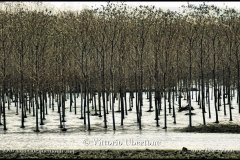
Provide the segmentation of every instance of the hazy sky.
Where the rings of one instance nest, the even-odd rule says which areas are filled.
[[[57,9],[63,10],[67,9],[68,10],[80,10],[83,8],[90,8],[93,6],[97,7],[98,6],[105,5],[108,3],[105,1],[96,2],[82,1],[77,2],[75,1],[70,2],[64,1],[58,2],[56,1],[52,2],[48,1],[50,2],[43,2],[47,5],[48,5]],[[129,1],[124,3],[128,4],[132,6],[147,5],[154,5],[163,9],[177,10],[177,12],[182,5],[187,5],[187,1],[183,2],[178,2],[180,1],[174,2],[158,2],[154,1],[150,2],[139,2],[135,1],[129,2]],[[206,4],[215,4],[216,6],[223,7],[225,8],[226,6],[230,8],[234,8],[240,10],[240,2],[228,2],[230,1],[222,2],[224,1],[218,2],[209,2],[205,1]],[[193,1],[188,3],[193,4],[200,4],[204,2],[202,1],[197,1],[199,2]],[[115,0],[114,3],[117,3]],[[120,0],[119,2],[121,2]]]

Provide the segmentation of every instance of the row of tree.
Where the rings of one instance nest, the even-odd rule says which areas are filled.
[[[133,8],[124,4],[115,4],[111,3],[96,9],[87,9],[77,12],[66,11],[53,14],[50,9],[29,10],[20,3],[6,3],[1,3],[0,20],[0,78],[1,100],[0,115],[3,119],[4,129],[6,129],[5,102],[9,99],[14,100],[17,114],[21,108],[22,121],[20,126],[24,128],[24,120],[27,116],[26,111],[33,108],[33,115],[36,115],[36,131],[38,131],[38,114],[42,125],[47,108],[46,103],[49,98],[49,106],[54,99],[58,98],[58,110],[60,117],[60,126],[64,127],[66,93],[70,94],[70,106],[75,102],[80,93],[84,103],[81,106],[81,114],[85,125],[87,121],[90,130],[89,100],[96,100],[96,94],[99,98],[98,109],[95,105],[95,114],[101,115],[103,109],[104,127],[108,127],[106,117],[110,103],[114,122],[114,105],[116,94],[120,95],[121,125],[127,112],[126,102],[126,92],[130,92],[130,110],[133,106],[134,97],[139,127],[141,130],[141,120],[143,100],[143,91],[150,95],[154,94],[154,104],[151,96],[150,97],[149,112],[155,105],[156,125],[159,126],[159,116],[162,105],[161,99],[164,98],[164,128],[167,128],[167,103],[176,97],[180,109],[181,106],[182,93],[187,92],[187,98],[190,107],[194,88],[198,94],[197,100],[202,110],[203,124],[206,124],[205,117],[207,104],[209,109],[209,117],[211,117],[210,104],[205,97],[209,96],[209,88],[214,87],[214,95],[216,122],[218,122],[218,112],[221,105],[220,100],[222,95],[224,102],[224,109],[226,113],[225,98],[228,97],[230,120],[232,120],[231,109],[231,90],[238,89],[238,100],[240,96],[240,56],[239,51],[240,39],[240,13],[233,9],[222,9],[204,4],[198,6],[186,5],[183,13],[162,10],[153,6],[141,6]],[[174,104],[169,103],[169,112],[173,109],[174,118],[176,118]],[[189,106],[189,125],[192,126],[191,110]]]

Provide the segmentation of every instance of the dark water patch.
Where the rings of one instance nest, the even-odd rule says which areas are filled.
[[[187,111],[189,111],[190,108],[188,104],[187,106],[179,108],[178,112]],[[194,109],[191,105],[191,110],[195,110]]]

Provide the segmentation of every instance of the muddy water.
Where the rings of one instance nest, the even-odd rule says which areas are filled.
[[[48,115],[46,115],[46,120],[44,120],[44,125],[40,126],[40,133],[36,133],[33,131],[35,128],[35,117],[28,113],[28,119],[25,119],[25,129],[20,128],[21,122],[21,114],[17,115],[16,116],[14,104],[12,102],[10,110],[6,109],[7,113],[7,126],[8,130],[4,132],[1,125],[0,128],[0,136],[1,138],[0,149],[137,149],[143,149],[147,148],[152,149],[180,149],[184,147],[191,149],[228,150],[240,150],[240,134],[232,134],[200,133],[179,133],[172,131],[175,128],[188,126],[188,116],[184,115],[189,111],[181,112],[177,112],[177,101],[175,101],[177,124],[173,124],[173,119],[172,114],[167,110],[168,115],[167,118],[168,129],[166,130],[162,129],[164,123],[163,110],[161,111],[160,118],[160,127],[156,127],[155,112],[146,112],[149,107],[149,103],[145,93],[142,120],[142,130],[138,129],[135,107],[125,117],[123,126],[120,125],[121,117],[120,113],[115,112],[116,122],[116,131],[112,130],[112,113],[110,109],[107,118],[108,128],[104,129],[103,117],[91,116],[91,127],[92,131],[87,131],[82,119],[79,119],[80,115],[80,105],[81,101],[78,97],[77,104],[77,115],[74,114],[74,110],[69,113],[69,100],[65,103],[67,104],[66,113],[66,128],[68,129],[66,133],[61,132],[59,128],[59,116],[57,112],[57,105],[55,102],[55,112],[48,108]],[[202,111],[197,104],[194,96],[193,103],[194,110],[192,112],[197,114],[192,117],[193,125],[202,124]],[[235,108],[232,110],[233,116],[233,123],[237,123],[240,124],[240,116],[238,113],[238,107],[236,102],[236,98],[233,98],[232,105]],[[229,110],[227,104],[227,116],[224,116],[223,111],[223,106],[221,106],[221,111],[219,111],[219,119],[220,123],[229,123]],[[211,99],[211,120],[206,112],[206,122],[210,123],[215,121],[215,112],[213,102]],[[118,101],[115,102],[115,111],[118,110]],[[183,106],[187,104],[183,99]],[[207,107],[205,111],[209,111]],[[91,112],[93,115],[94,111]]]
[[[15,133],[9,134],[1,134],[1,143],[0,148],[1,150],[6,149],[26,150],[37,149],[82,149],[147,149],[180,149],[183,147],[193,150],[240,150],[240,134],[215,134],[206,133],[208,134],[192,133],[184,133],[162,132],[159,133],[155,132],[147,132],[141,133],[133,132],[129,134],[127,131],[124,133],[119,134],[109,133],[101,133],[93,132],[90,134],[86,132],[74,133],[46,133],[42,134],[28,133],[23,133],[19,134]]]

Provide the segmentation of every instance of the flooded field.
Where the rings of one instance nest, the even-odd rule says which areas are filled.
[[[123,2],[116,4],[108,2],[104,5],[93,7],[76,12],[62,11],[56,12],[41,3],[36,3],[32,9],[23,3],[5,2],[0,4],[0,101],[0,133],[1,139],[0,150],[11,149],[23,150],[36,149],[40,150],[51,149],[178,149],[185,147],[191,150],[240,150],[240,65],[239,38],[240,12],[232,8],[204,4],[194,5],[187,4],[181,7],[183,12],[174,12],[147,4],[134,7]],[[181,132],[180,128],[189,127],[196,128],[197,133]],[[191,126],[199,126],[205,129],[208,123],[217,128],[204,130],[205,133],[199,133],[199,128]],[[114,103],[114,110],[110,107]]]
[[[6,109],[7,113],[7,131],[3,131],[3,126],[1,126],[0,136],[3,141],[1,142],[0,149],[84,149],[128,149],[143,149],[147,148],[154,149],[180,149],[185,146],[190,149],[229,150],[240,150],[240,134],[200,133],[181,133],[173,131],[175,128],[186,127],[188,126],[188,115],[184,115],[189,111],[178,112],[178,105],[176,100],[176,125],[173,122],[172,112],[167,111],[168,114],[167,119],[167,130],[163,129],[164,119],[164,110],[161,111],[160,116],[160,127],[156,127],[155,112],[147,112],[149,105],[149,101],[146,94],[144,94],[144,100],[142,119],[142,130],[139,130],[136,117],[136,111],[134,105],[132,111],[128,111],[128,115],[125,117],[123,126],[120,125],[121,117],[120,112],[115,113],[116,127],[116,131],[113,131],[111,109],[107,117],[108,128],[104,129],[103,117],[93,116],[94,110],[91,111],[91,131],[87,131],[87,126],[84,126],[83,119],[80,119],[80,109],[81,99],[77,98],[77,113],[75,116],[74,111],[69,112],[69,100],[66,101],[66,119],[65,126],[68,130],[63,133],[59,127],[59,115],[56,109],[53,112],[51,108],[48,108],[48,115],[46,115],[46,120],[44,120],[44,125],[40,125],[40,132],[38,133],[34,132],[35,126],[35,117],[28,113],[28,116],[25,120],[25,128],[20,128],[21,124],[21,114],[17,115],[16,114],[14,103],[11,103],[11,107],[10,110]],[[197,115],[192,116],[193,126],[202,124],[202,111],[194,100],[192,104],[194,108],[193,112]],[[233,111],[232,109],[233,119],[232,123],[240,124],[240,122],[237,103],[235,98],[233,98],[232,103]],[[228,115],[224,116],[223,107],[222,105],[219,112],[219,119],[220,123],[229,123],[228,105],[226,105]],[[206,114],[206,122],[209,123],[215,122],[215,113],[213,104],[213,100],[211,100],[211,119],[208,118],[208,112]],[[118,101],[115,102],[115,111],[118,109]],[[183,106],[187,105],[186,99],[182,101]]]

